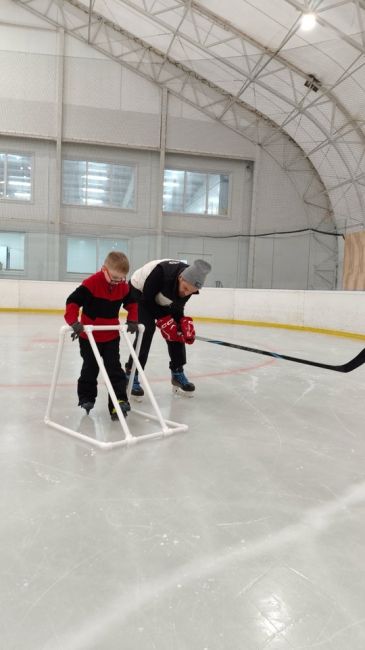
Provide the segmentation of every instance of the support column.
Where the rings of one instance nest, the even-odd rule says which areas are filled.
[[[163,228],[163,197],[164,175],[166,151],[167,121],[168,97],[168,91],[166,87],[163,86],[161,96],[160,131],[160,147],[159,170],[158,206],[157,223],[156,259],[160,259],[163,255],[162,250]]]
[[[256,154],[254,162],[252,192],[252,198],[251,215],[249,232],[250,238],[249,237],[248,258],[247,283],[247,288],[254,288],[255,250],[256,240],[254,236],[256,232],[257,202],[258,191],[259,173],[262,151],[261,147],[257,144],[256,149]]]
[[[60,247],[61,225],[61,211],[62,199],[61,195],[62,179],[62,152],[63,130],[64,79],[64,59],[65,37],[64,29],[60,28],[58,31],[57,74],[56,138],[56,150],[53,187],[52,196],[49,197],[49,216],[48,239],[47,252],[48,250],[48,275],[47,279],[59,280]]]

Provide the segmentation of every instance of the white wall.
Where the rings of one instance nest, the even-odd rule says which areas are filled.
[[[157,244],[153,238],[159,224],[159,164],[161,88],[68,35],[63,40],[59,31],[9,0],[2,0],[2,20],[7,23],[0,25],[2,82],[0,86],[1,120],[0,147],[8,151],[33,151],[35,158],[35,198],[32,206],[0,202],[0,218],[3,229],[30,232],[43,230],[52,251],[40,256],[41,247],[29,251],[26,277],[40,279],[64,279],[62,243],[50,242],[49,233],[129,237],[151,235],[150,243],[140,248],[136,239],[131,244],[131,262],[134,267],[156,256]],[[175,257],[181,248],[183,236],[190,253],[211,254],[217,277],[225,286],[268,288],[334,288],[336,284],[337,241],[328,237],[304,235],[289,238],[233,240],[235,236],[320,226],[323,230],[331,226],[329,202],[320,179],[294,142],[278,132],[269,147],[262,148],[260,143],[270,129],[266,122],[247,112],[248,123],[253,122],[245,137],[225,127],[169,93],[167,105],[166,161],[200,165],[203,157],[205,166],[212,169],[227,167],[232,170],[232,210],[229,219],[216,219],[164,216],[163,227],[165,234],[163,255]],[[58,204],[59,186],[56,143],[63,156],[85,152],[94,159],[127,160],[136,161],[139,166],[138,206],[134,213],[66,207]],[[245,161],[253,161],[254,178],[251,167],[245,172]],[[209,239],[212,235],[221,235],[219,242]],[[45,260],[43,269],[38,265],[41,258]]]
[[[363,292],[302,291],[210,288],[203,288],[199,296],[192,296],[184,311],[194,317],[293,325],[343,331],[351,333],[365,334],[365,302]],[[63,310],[67,297],[79,283],[59,282],[37,282],[17,280],[0,280],[0,310],[8,308],[18,309]]]

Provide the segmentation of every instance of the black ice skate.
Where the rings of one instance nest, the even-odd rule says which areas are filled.
[[[134,376],[133,384],[132,386],[131,395],[137,398],[142,398],[144,395],[144,391],[139,381],[138,375],[137,371]],[[128,383],[130,376],[131,369],[126,366],[125,370],[127,381]]]
[[[94,406],[94,402],[90,400],[84,399],[80,399],[78,405],[86,411],[87,415],[88,415],[90,411]]]
[[[195,385],[189,381],[183,371],[182,367],[175,370],[171,370],[171,381],[173,388],[173,392],[177,393],[181,390],[185,394],[190,397],[192,397],[195,390]]]
[[[118,400],[118,403],[120,407],[125,418],[127,417],[127,415],[131,408],[129,402],[126,400]],[[115,407],[114,407],[111,412],[111,419],[114,421],[118,420],[118,415],[116,411]]]

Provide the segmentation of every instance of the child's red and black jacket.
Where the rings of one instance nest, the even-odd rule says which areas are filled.
[[[137,304],[133,299],[130,294],[128,282],[124,281],[117,284],[112,284],[108,283],[102,270],[85,279],[79,287],[68,296],[66,303],[66,309],[64,317],[67,323],[71,325],[79,319],[80,308],[82,310],[80,320],[83,325],[119,325],[119,313],[121,306],[125,307],[128,313],[127,320],[138,321],[138,308]],[[94,331],[95,342],[104,342],[112,340],[119,336],[119,331]],[[83,338],[87,338],[86,334],[83,332],[79,335]]]

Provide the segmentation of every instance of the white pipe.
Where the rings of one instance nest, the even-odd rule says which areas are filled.
[[[129,401],[131,393],[136,368],[135,357],[136,356],[132,355],[132,365],[130,373],[130,377],[128,382],[127,391],[127,396]],[[138,334],[135,351],[135,355],[139,358],[139,354],[141,346],[143,335],[145,328],[144,324],[138,324]],[[127,337],[128,341],[130,339]]]
[[[111,399],[118,416],[122,428],[127,439],[133,438],[130,431],[117,399],[115,392],[105,369],[104,362],[99,352],[92,331],[98,329],[98,326],[94,326],[86,325],[84,329],[94,353],[96,359],[108,390]],[[109,329],[121,329],[125,326],[108,326],[100,328],[104,330]]]
[[[61,358],[64,342],[66,331],[70,330],[69,326],[66,325],[61,327],[59,335],[59,339],[57,352],[55,365],[51,382],[50,392],[45,415],[45,420],[46,424],[48,419],[49,420],[54,398],[56,388],[56,384],[58,379],[60,368]]]
[[[151,402],[152,406],[156,413],[161,426],[164,433],[167,433],[168,428],[157,403],[150,387],[143,369],[130,341],[125,334],[125,339],[128,347],[134,359],[136,367],[140,376],[142,380],[143,386],[146,391],[149,398]]]
[[[64,344],[66,332],[72,332],[72,328],[66,325],[61,327],[55,365],[52,378],[50,392],[44,421],[47,425],[101,449],[108,450],[118,447],[124,446],[151,439],[159,438],[188,430],[188,426],[164,419],[158,406],[138,358],[144,329],[144,325],[139,324],[139,335],[135,351],[127,333],[127,326],[123,325],[103,326],[85,326],[84,328],[107,387],[111,399],[115,408],[125,436],[123,440],[111,442],[101,441],[52,421],[50,417],[60,369],[62,352]],[[102,331],[119,330],[127,345],[133,360],[131,375],[132,381],[136,367],[141,376],[143,383],[156,415],[133,409],[133,413],[160,423],[161,431],[134,437],[130,431],[115,394],[93,335],[93,330]],[[130,388],[131,379],[128,387]]]

